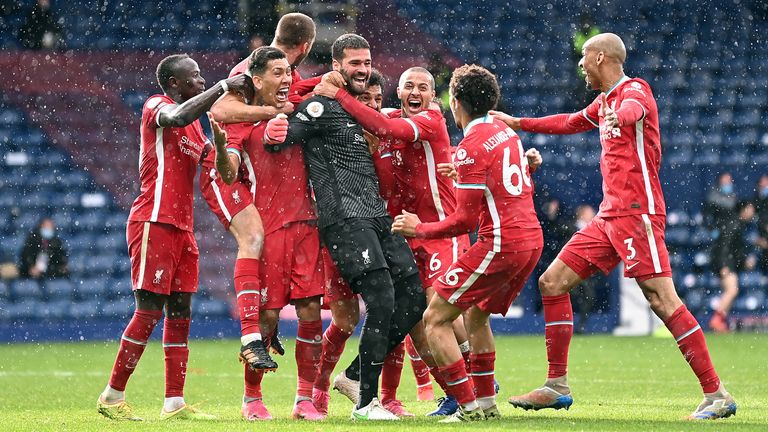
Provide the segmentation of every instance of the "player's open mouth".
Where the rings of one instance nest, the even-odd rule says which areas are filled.
[[[276,98],[278,102],[283,102],[287,101],[288,97],[289,88],[288,87],[284,87],[284,88],[279,89],[277,93],[276,94]]]
[[[359,85],[364,86],[365,86],[367,82],[367,78],[364,76],[359,76],[354,78],[353,77],[352,81]]]
[[[421,108],[422,105],[422,101],[417,99],[413,99],[408,101],[408,106],[412,109],[417,109]]]

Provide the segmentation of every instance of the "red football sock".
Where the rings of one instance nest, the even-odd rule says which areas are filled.
[[[472,370],[471,367],[471,351],[461,352],[464,361],[465,363],[465,369],[468,375],[469,374],[470,374]]]
[[[162,311],[158,311],[136,310],[126,328],[122,336],[119,350],[112,371],[109,386],[118,391],[124,391],[128,380],[135,369],[144,350],[151,333],[162,316]]]
[[[312,398],[312,388],[317,375],[319,365],[323,347],[322,340],[322,320],[310,321],[305,321],[299,320],[296,342],[295,357],[297,365],[297,397]]]
[[[330,376],[344,350],[345,344],[351,335],[343,331],[332,322],[323,334],[322,351],[320,365],[315,380],[314,387],[322,391],[328,391],[330,387]]]
[[[163,345],[165,356],[165,397],[183,397],[183,392],[189,355],[188,342],[190,327],[190,318],[174,319],[170,319],[166,317],[163,332]]]
[[[444,367],[440,367],[439,369],[449,389],[451,395],[455,397],[460,404],[465,405],[476,400],[473,388],[466,373],[464,361],[465,360],[461,359],[454,363]]]
[[[251,399],[262,399],[261,384],[265,372],[262,369],[258,370],[253,370],[246,364],[244,364],[244,397]],[[269,333],[264,341],[265,348],[269,350],[271,343],[271,338],[273,333]]]
[[[417,386],[418,387],[424,387],[431,384],[430,374],[429,368],[421,358],[414,345],[409,334],[405,340],[405,348],[410,360]]]
[[[434,380],[440,387],[446,395],[451,395],[451,391],[438,367],[429,367],[429,370]]]
[[[666,326],[672,334],[676,341],[680,350],[699,380],[704,393],[712,393],[717,391],[720,385],[720,381],[712,363],[708,350],[703,332],[695,318],[688,310],[685,305],[681,305],[665,322]]]
[[[545,332],[547,356],[549,365],[548,374],[548,378],[557,378],[567,374],[568,351],[573,332],[573,315],[570,294],[566,293],[558,296],[542,296],[545,324]]]
[[[404,343],[401,343],[385,356],[385,360],[381,374],[381,401],[384,402],[397,399],[397,390],[399,385],[403,367],[404,354],[405,350]]]
[[[494,372],[495,362],[495,352],[488,352],[490,353],[473,354],[471,358],[472,372],[472,376],[476,391],[477,398],[490,397],[495,396]]]
[[[260,263],[259,259],[249,258],[238,258],[235,264],[234,278],[235,290],[237,297],[237,303],[241,325],[241,335],[251,334],[256,333],[260,334],[259,319],[259,311],[261,298],[260,292],[259,269]]]

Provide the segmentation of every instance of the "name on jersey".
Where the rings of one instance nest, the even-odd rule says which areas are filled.
[[[500,144],[512,138],[516,135],[512,129],[508,128],[504,130],[497,133],[483,143],[483,147],[489,152],[496,148]]]

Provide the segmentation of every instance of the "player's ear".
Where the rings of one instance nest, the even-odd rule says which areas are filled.
[[[168,80],[168,88],[176,88],[179,86],[179,82],[180,82],[175,76],[171,76]]]
[[[261,90],[263,87],[263,81],[262,77],[258,76],[259,75],[254,75],[252,79],[253,81],[254,86],[256,90]]]
[[[341,69],[341,64],[335,59],[333,59],[332,62],[332,67],[334,71],[340,71]]]

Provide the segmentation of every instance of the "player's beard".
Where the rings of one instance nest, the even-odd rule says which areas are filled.
[[[365,91],[367,87],[368,77],[366,77],[365,84],[364,82],[360,88],[357,87],[357,83],[355,83],[350,75],[346,71],[342,69],[340,72],[347,83],[345,87],[348,92],[354,96],[359,96],[366,92]]]

